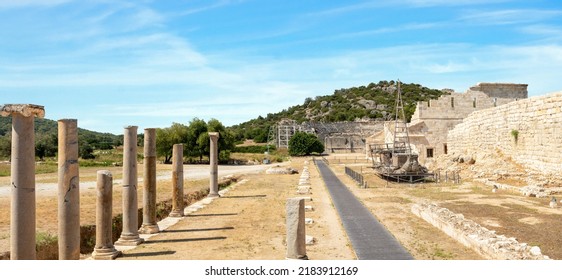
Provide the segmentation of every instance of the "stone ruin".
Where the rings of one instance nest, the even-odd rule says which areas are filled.
[[[36,212],[35,181],[35,146],[34,117],[44,118],[45,112],[44,107],[30,104],[5,104],[0,107],[0,116],[12,116],[12,146],[11,179],[13,187],[11,201],[10,242],[11,246],[9,254],[11,260],[36,260]],[[124,140],[123,171],[123,231],[115,246],[136,246],[144,241],[139,235],[140,231],[151,234],[160,231],[155,221],[156,214],[155,199],[156,201],[155,138],[154,129],[147,129],[145,141],[145,190],[143,200],[143,225],[139,231],[138,227],[137,184],[137,126],[125,127]],[[80,260],[80,216],[78,146],[78,129],[76,120],[58,120],[59,150],[58,215],[59,219],[58,232],[59,260]],[[112,195],[113,177],[109,171],[100,170],[97,174],[96,227],[96,243],[91,258],[105,260],[114,259],[122,254],[112,243]],[[209,200],[218,197],[217,164],[218,153],[216,148],[218,133],[210,132],[211,152]],[[182,197],[182,184],[174,184],[173,197]],[[183,167],[174,171],[174,177],[183,177]],[[181,149],[175,149],[177,154],[181,154]],[[183,208],[181,204],[177,208]]]
[[[412,213],[438,228],[451,237],[466,246],[474,250],[487,259],[498,260],[547,260],[550,258],[542,254],[540,248],[536,246],[530,246],[524,243],[520,243],[514,238],[509,238],[502,235],[498,235],[493,231],[481,226],[472,220],[467,219],[461,214],[456,214],[445,208],[429,203],[422,203],[418,204],[414,204],[411,209]]]

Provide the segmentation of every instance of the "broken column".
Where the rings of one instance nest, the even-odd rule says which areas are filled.
[[[156,129],[152,128],[148,128],[144,130],[144,174],[143,179],[144,183],[143,198],[143,222],[141,228],[139,229],[139,233],[146,234],[152,234],[160,232],[157,222],[156,213],[156,202],[157,204],[156,188]]]
[[[172,202],[172,210],[169,215],[171,217],[183,217],[184,215],[183,187],[183,178],[184,180],[183,171],[183,144],[175,144],[173,146],[172,163],[173,167],[172,176],[172,187],[173,191]]]
[[[97,186],[96,190],[97,194],[96,203],[96,243],[91,257],[96,260],[111,260],[116,258],[122,254],[121,252],[116,250],[113,244],[112,235],[112,198],[113,180],[111,172],[106,170],[97,171]]]
[[[64,119],[58,121],[58,226],[59,260],[80,260],[80,202],[79,179],[79,169],[78,156],[79,156],[77,120],[73,119]]]
[[[308,260],[306,253],[306,243],[305,220],[305,207],[304,199],[300,198],[288,198],[286,204],[286,234],[287,252],[286,259]]]
[[[43,106],[27,104],[6,104],[0,107],[0,116],[12,116],[12,136],[11,159],[11,193],[10,254],[12,260],[32,260],[36,259],[36,208],[35,185],[35,150],[34,117],[43,118],[45,113]]]
[[[209,197],[219,197],[218,188],[218,146],[219,132],[209,132],[210,142],[210,186]]]
[[[138,211],[137,188],[138,181],[137,166],[137,126],[130,126],[125,128],[124,138],[123,161],[123,215],[123,229],[120,237],[115,244],[121,246],[135,246],[141,244],[144,240],[139,237],[138,226]]]

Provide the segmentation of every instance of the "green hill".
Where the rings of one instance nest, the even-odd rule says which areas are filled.
[[[362,119],[383,120],[393,119],[395,114],[395,104],[397,85],[396,81],[381,81],[369,85],[336,90],[331,95],[317,96],[313,98],[307,98],[302,105],[296,105],[277,113],[271,113],[264,117],[260,116],[255,119],[230,127],[238,140],[253,139],[257,142],[267,142],[269,127],[275,124],[282,119],[286,118],[295,120],[299,123],[306,122],[327,122],[354,121]],[[416,84],[401,83],[401,89],[404,105],[404,109],[407,120],[409,121],[415,110],[418,101],[427,101],[431,99],[436,99],[440,96],[447,93],[436,89],[432,89]]]
[[[36,155],[41,158],[55,156],[58,148],[58,122],[47,119],[35,119]],[[123,140],[122,136],[105,133],[101,133],[79,128],[78,131],[80,146],[80,151],[81,157],[86,158],[92,153],[94,149],[101,150],[111,149],[116,146],[122,145]],[[10,154],[10,140],[12,120],[11,117],[0,117],[0,157],[7,158]]]

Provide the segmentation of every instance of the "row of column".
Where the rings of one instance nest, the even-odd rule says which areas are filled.
[[[12,260],[36,260],[36,208],[35,185],[35,146],[34,117],[43,118],[45,113],[44,106],[25,104],[8,104],[0,107],[0,116],[12,116],[11,184],[12,188],[11,211],[11,250],[10,255]],[[123,165],[123,228],[120,238],[114,244],[125,246],[137,245],[144,242],[138,233],[151,234],[159,232],[156,216],[156,130],[152,128],[145,129],[144,146],[144,182],[143,205],[143,225],[138,230],[137,171],[137,126],[125,127]],[[78,150],[78,134],[77,119],[64,119],[58,121],[58,176],[58,224],[59,260],[76,260],[80,258],[80,207]],[[112,238],[112,198],[113,178],[110,171],[102,170],[97,172],[96,231],[96,243],[93,255],[94,259],[113,259],[122,254],[114,248]],[[183,217],[183,199],[183,144],[176,144],[173,148],[173,207],[170,217]],[[211,151],[210,156],[210,182],[209,197],[218,197],[218,133],[210,132]]]

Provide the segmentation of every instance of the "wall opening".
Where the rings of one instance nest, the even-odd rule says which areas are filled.
[[[474,97],[473,100],[473,108],[476,108],[476,97]]]
[[[494,98],[493,101],[493,106],[496,107],[497,105],[497,98]]]
[[[433,158],[433,148],[427,148],[426,151],[426,158]]]
[[[451,97],[451,107],[454,108],[454,97]]]
[[[443,144],[444,154],[448,154],[448,148],[446,143]]]

